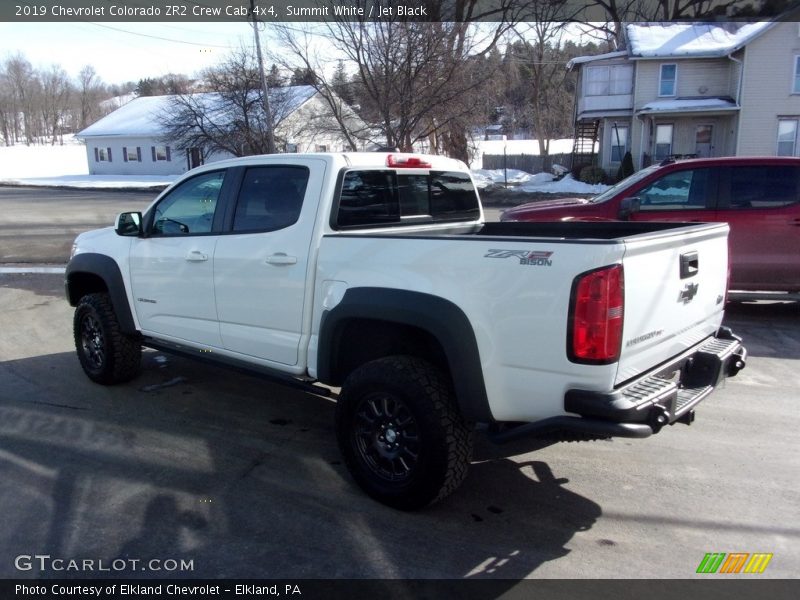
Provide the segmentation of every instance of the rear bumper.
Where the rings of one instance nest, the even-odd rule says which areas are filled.
[[[523,437],[555,434],[580,436],[644,438],[659,432],[664,426],[678,422],[689,424],[693,420],[695,407],[710,395],[724,379],[735,375],[745,366],[747,354],[741,340],[724,326],[714,336],[645,376],[635,380],[616,390],[604,393],[581,390],[569,390],[565,396],[565,411],[579,416],[560,416],[490,434],[493,441],[502,443]]]

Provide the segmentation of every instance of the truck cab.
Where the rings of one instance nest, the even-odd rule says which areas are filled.
[[[800,292],[800,159],[785,157],[728,157],[709,159],[669,160],[643,169],[597,196],[589,199],[566,199],[528,203],[505,211],[500,218],[505,221],[585,221],[610,220],[689,222],[726,222],[730,225],[731,289],[749,291]]]

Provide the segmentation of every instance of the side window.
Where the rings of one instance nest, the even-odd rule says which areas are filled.
[[[738,167],[729,169],[730,175],[730,197],[725,200],[722,207],[727,209],[774,208],[785,206],[798,202],[799,198],[798,186],[800,182],[800,168],[781,165],[754,166]]]
[[[196,176],[182,183],[172,191],[156,205],[150,235],[154,236],[171,235],[189,235],[211,233],[213,219],[226,171],[216,171]]]
[[[309,171],[306,167],[290,166],[266,166],[248,168],[244,175],[234,216],[233,231],[240,232],[273,231],[293,225],[299,218],[309,177]]]
[[[379,170],[350,171],[345,174],[340,195],[337,222],[338,226],[348,226],[371,225],[396,222],[400,220],[400,207],[395,173],[391,171]]]
[[[640,200],[640,211],[685,210],[700,210],[712,207],[713,199],[710,194],[710,184],[712,168],[674,171],[666,175],[639,191],[636,195]]]

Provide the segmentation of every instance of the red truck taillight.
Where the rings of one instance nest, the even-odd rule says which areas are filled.
[[[624,273],[622,265],[614,265],[585,273],[577,277],[573,284],[571,298],[567,355],[571,361],[592,364],[607,364],[617,361],[620,357],[624,307]]]

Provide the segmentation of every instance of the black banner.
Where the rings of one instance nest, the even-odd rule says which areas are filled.
[[[254,18],[264,22],[318,22],[330,20],[363,21],[399,20],[429,22],[496,21],[577,21],[582,22],[700,20],[758,20],[781,19],[796,20],[800,0],[685,0],[681,2],[666,2],[662,0],[640,0],[636,2],[610,2],[597,0],[232,0],[8,0],[0,3],[0,21],[21,22],[69,22],[86,21],[109,22],[235,22]]]
[[[799,580],[773,580],[747,578],[735,577],[711,580],[405,580],[269,580],[265,581],[197,580],[0,580],[0,596],[3,600],[18,599],[77,600],[93,599],[106,600],[125,598],[150,600],[171,599],[235,599],[272,598],[312,600],[360,599],[401,600],[437,600],[441,599],[478,600],[501,598],[505,600],[539,599],[546,600],[596,600],[601,597],[617,600],[664,600],[701,598],[705,600],[740,600],[758,598],[773,600],[793,600],[800,595]]]

